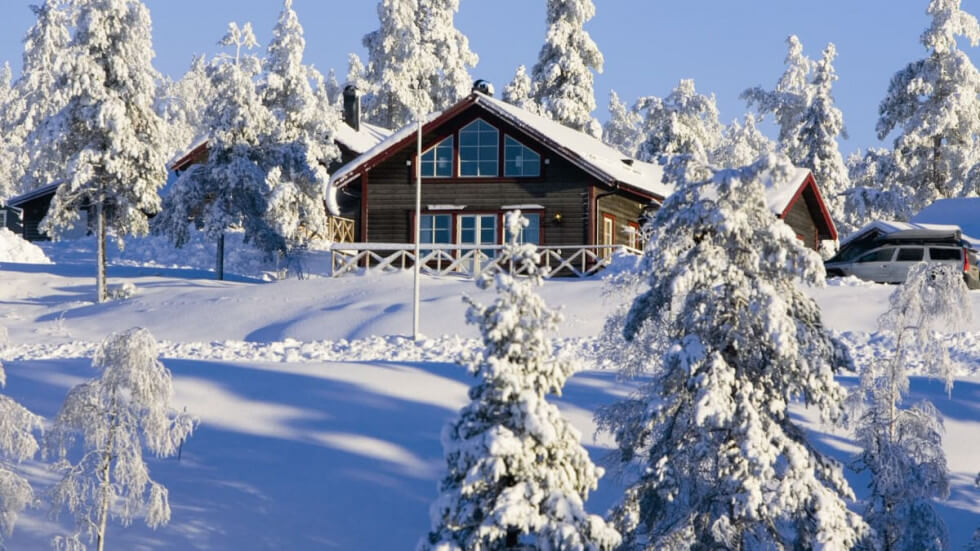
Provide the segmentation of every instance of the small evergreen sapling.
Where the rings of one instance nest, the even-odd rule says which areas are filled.
[[[834,371],[846,362],[844,347],[823,328],[818,307],[796,283],[819,284],[824,276],[819,256],[799,245],[792,230],[774,217],[765,200],[764,180],[787,178],[793,168],[784,157],[769,156],[741,169],[712,170],[707,180],[689,180],[681,158],[668,165],[668,180],[677,187],[651,222],[652,239],[659,246],[648,248],[640,268],[649,285],[634,301],[624,320],[623,337],[631,342],[630,371],[652,374],[651,382],[633,398],[600,411],[599,424],[614,434],[623,468],[638,475],[612,516],[628,549],[850,549],[865,529],[860,517],[849,511],[844,499],[854,498],[838,463],[816,451],[789,413],[788,402],[797,399],[819,410],[826,421],[839,418],[845,391],[834,381]]]
[[[99,378],[83,383],[70,390],[45,440],[46,451],[57,459],[54,468],[63,475],[51,490],[50,499],[55,512],[65,507],[75,516],[76,532],[69,537],[57,536],[53,542],[57,549],[83,549],[82,535],[96,542],[99,551],[103,549],[108,518],[112,516],[127,526],[135,516],[142,516],[149,527],[155,528],[170,522],[170,511],[167,488],[151,479],[143,454],[144,447],[159,457],[172,456],[193,430],[195,421],[185,413],[175,413],[169,404],[173,394],[171,374],[158,359],[157,344],[150,332],[140,327],[108,336],[95,354],[91,365],[100,372]],[[68,457],[79,451],[82,457],[72,463]]]
[[[943,341],[935,336],[935,330],[961,330],[971,316],[968,291],[959,270],[954,266],[920,263],[910,269],[906,282],[892,293],[889,310],[879,320],[880,329],[891,333],[894,340],[892,355],[882,360],[870,362],[863,367],[859,387],[851,398],[857,402],[860,413],[856,428],[856,436],[863,449],[855,461],[856,469],[869,471],[871,492],[865,516],[882,550],[941,550],[947,547],[946,527],[930,503],[933,498],[946,498],[949,492],[949,475],[942,443],[942,418],[931,403],[923,401],[907,409],[900,407],[909,389],[909,367],[914,363],[921,363],[925,373],[941,378],[951,390],[955,366]]]
[[[440,496],[431,508],[432,530],[419,544],[420,551],[484,551],[510,549],[550,549],[568,551],[592,551],[611,550],[621,542],[618,533],[597,516],[588,514],[583,505],[589,491],[594,489],[603,471],[591,462],[577,432],[545,398],[547,394],[560,395],[562,387],[576,366],[570,361],[551,357],[551,344],[545,333],[554,331],[561,315],[548,309],[533,289],[542,283],[537,265],[539,256],[534,245],[516,242],[526,222],[517,210],[506,217],[510,239],[504,253],[522,277],[500,272],[477,280],[480,288],[496,287],[497,299],[487,307],[468,299],[467,321],[480,327],[485,348],[481,355],[467,360],[468,369],[479,379],[469,394],[472,401],[444,428],[442,438],[449,472],[440,483]]]

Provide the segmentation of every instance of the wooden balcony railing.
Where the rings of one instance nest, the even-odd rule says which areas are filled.
[[[355,222],[351,219],[335,216],[328,216],[327,223],[327,239],[334,243],[352,243],[354,240]]]
[[[515,268],[503,254],[503,245],[488,246],[430,244],[422,248],[420,271],[429,276],[460,275],[466,277],[474,277],[491,270],[506,270],[513,273]],[[338,277],[365,267],[376,270],[389,271],[405,270],[414,266],[415,253],[413,244],[355,243],[335,242],[330,249],[331,277]],[[617,251],[635,255],[643,254],[639,250],[623,245],[584,245],[580,246],[538,246],[539,264],[544,278],[561,277],[587,277],[597,273],[612,261],[613,253]]]

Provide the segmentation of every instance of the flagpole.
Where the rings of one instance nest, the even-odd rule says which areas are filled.
[[[421,209],[421,166],[422,144],[422,121],[420,116],[417,125],[417,153],[415,166],[416,172],[416,200],[414,238],[415,243],[414,282],[413,311],[413,339],[417,341],[421,338],[420,329],[420,275],[421,253],[420,247]]]

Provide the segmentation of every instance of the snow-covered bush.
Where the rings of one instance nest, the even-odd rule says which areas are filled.
[[[855,469],[869,471],[871,492],[865,516],[881,549],[943,550],[947,548],[946,526],[931,504],[931,499],[947,497],[949,492],[949,474],[942,444],[942,419],[935,407],[927,401],[920,402],[907,409],[900,407],[909,389],[909,366],[920,361],[925,373],[941,378],[949,391],[952,385],[954,366],[944,341],[935,337],[934,331],[962,329],[971,317],[968,292],[959,270],[954,266],[920,263],[910,269],[906,282],[891,294],[889,310],[879,319],[879,328],[892,334],[894,345],[891,355],[861,367],[860,386],[852,396],[859,414],[856,424],[856,437],[863,450],[855,459]]]
[[[496,287],[497,299],[487,307],[468,299],[467,322],[480,326],[484,347],[483,353],[466,359],[467,369],[479,379],[469,392],[471,402],[443,429],[442,441],[449,471],[439,484],[440,496],[431,508],[432,530],[419,544],[419,550],[559,549],[568,551],[611,550],[620,543],[619,535],[598,516],[587,514],[583,505],[589,491],[595,489],[603,470],[592,464],[577,432],[545,398],[547,394],[559,395],[567,378],[575,371],[575,364],[567,359],[552,357],[550,340],[545,334],[554,331],[561,316],[548,308],[534,290],[542,281],[537,268],[539,256],[534,245],[516,243],[526,222],[517,210],[507,215],[507,229],[512,238],[504,251],[522,277],[501,272],[478,279],[479,288]]]
[[[824,272],[818,255],[798,245],[794,232],[774,218],[765,200],[764,181],[793,169],[784,157],[769,156],[741,169],[713,170],[707,180],[688,180],[682,162],[668,164],[667,177],[676,188],[650,224],[657,247],[647,248],[640,270],[644,285],[626,315],[621,332],[634,351],[631,371],[650,374],[650,382],[631,398],[601,410],[597,416],[601,428],[612,431],[618,446],[616,457],[632,482],[612,515],[628,549],[850,549],[866,529],[860,517],[849,511],[844,499],[854,498],[838,463],[818,452],[789,414],[788,403],[796,399],[818,410],[825,421],[841,418],[844,392],[834,379],[835,371],[848,363],[845,349],[822,325],[818,306],[797,285],[822,283]]]
[[[108,297],[111,300],[125,300],[131,298],[137,294],[137,287],[131,282],[127,281],[114,285],[110,285],[107,291]]]
[[[17,473],[13,464],[32,458],[37,453],[39,446],[34,434],[43,428],[43,419],[32,413],[12,399],[0,393],[0,549],[4,549],[4,539],[12,533],[19,513],[27,507],[36,504],[36,498],[29,482]],[[6,345],[6,328],[0,328],[0,350]],[[2,365],[0,365],[0,389],[6,385],[6,375]]]
[[[159,457],[175,455],[179,446],[193,431],[195,422],[187,413],[175,413],[169,404],[173,394],[171,374],[158,359],[157,342],[146,329],[135,328],[108,336],[94,355],[91,367],[99,371],[99,378],[80,384],[70,390],[45,439],[46,452],[57,460],[53,468],[63,476],[52,488],[49,496],[55,513],[65,507],[75,516],[76,531],[72,536],[57,536],[54,542],[56,549],[82,549],[82,537],[96,541],[99,549],[103,546],[107,521],[111,515],[127,526],[135,516],[142,516],[147,525],[154,528],[168,523],[171,516],[167,488],[151,479],[143,454],[144,447]],[[71,456],[79,456],[77,461],[70,461]]]

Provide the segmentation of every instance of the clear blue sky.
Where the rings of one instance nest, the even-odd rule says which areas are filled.
[[[837,44],[836,67],[840,77],[834,93],[852,138],[841,143],[843,153],[880,144],[873,132],[879,103],[894,72],[925,53],[917,40],[927,24],[926,0],[595,0],[598,15],[586,26],[606,58],[604,72],[596,77],[597,117],[605,121],[609,89],[614,89],[630,103],[641,95],[666,96],[680,78],[694,78],[699,92],[715,92],[724,124],[746,111],[739,92],[757,84],[771,89],[782,72],[786,35],[798,34],[809,57],[817,58],[828,40]],[[145,0],[152,14],[156,69],[175,78],[182,75],[194,53],[214,54],[228,21],[251,22],[261,43],[267,42],[281,6],[280,0]],[[456,24],[470,38],[471,47],[481,58],[472,75],[494,82],[499,94],[519,64],[533,65],[544,36],[544,0],[462,0]],[[307,59],[324,72],[335,67],[341,82],[346,72],[348,51],[363,54],[361,36],[377,27],[376,0],[293,0],[307,35]],[[9,60],[16,74],[20,70],[23,36],[34,18],[23,0],[0,0],[0,61]],[[963,0],[963,8],[980,15],[980,0]],[[964,45],[976,64],[980,59],[980,50]]]

